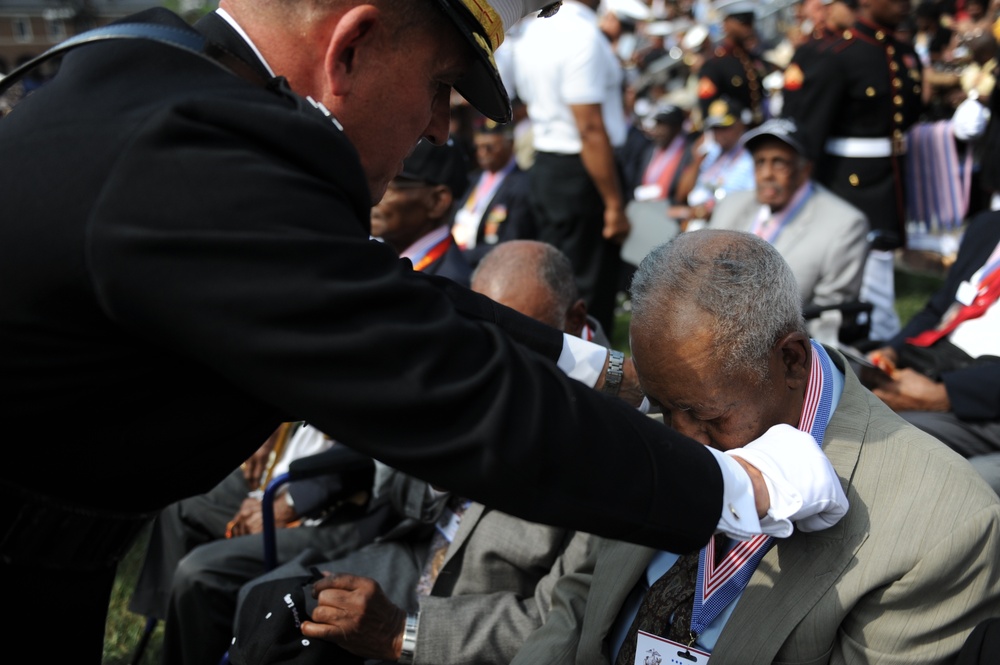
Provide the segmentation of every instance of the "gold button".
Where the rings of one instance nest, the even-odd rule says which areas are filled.
[[[843,33],[843,39],[848,40],[852,39],[852,34],[850,30],[845,30]]]
[[[885,33],[880,30],[875,33],[875,38],[880,41],[883,41],[885,38]]]
[[[733,76],[731,80],[732,85],[736,87],[737,87],[741,86],[743,82],[741,78],[738,76]]]
[[[903,133],[901,129],[897,129],[893,131],[893,135],[895,139],[900,139],[903,137]]]
[[[921,92],[921,88],[919,85],[915,85],[913,89],[914,93],[919,95]]]
[[[747,80],[752,81],[756,80],[757,76],[755,72],[751,70],[747,72]]]
[[[895,50],[893,46],[890,46],[886,47],[886,52],[889,56],[893,56],[895,54]]]
[[[889,63],[890,71],[895,72],[899,70],[899,65],[895,62],[893,61]]]
[[[919,80],[921,79],[921,75],[919,70],[915,69],[910,69],[908,73],[909,73],[909,77],[914,80]]]
[[[873,97],[876,95],[876,91],[873,87],[869,86],[866,90],[865,92],[868,97]]]
[[[896,95],[895,97],[894,95],[893,101],[896,106],[902,106],[903,104],[903,99],[900,95]]]
[[[894,121],[897,123],[902,123],[904,118],[902,114],[898,112],[894,114]]]
[[[849,179],[848,177],[849,182],[852,186],[857,187],[859,184],[859,179],[857,175],[855,174],[850,174]]]
[[[893,88],[898,90],[902,88],[902,82],[899,78],[895,78],[892,80],[892,84]]]

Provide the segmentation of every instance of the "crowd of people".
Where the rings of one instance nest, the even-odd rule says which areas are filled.
[[[0,399],[18,440],[55,413],[73,425],[74,446],[19,446],[0,486],[0,582],[26,603],[17,627],[28,638],[45,632],[30,615],[72,575],[80,584],[60,609],[76,618],[62,651],[93,663],[115,563],[150,519],[153,534],[131,609],[165,622],[165,664],[233,663],[657,663],[678,657],[690,662],[987,663],[1000,647],[1000,158],[1000,92],[994,88],[1000,4],[890,0],[774,2],[629,0],[226,1],[192,27],[165,9],[152,9],[67,54],[56,76],[15,103],[0,122],[0,142],[24,167],[0,175],[12,215],[0,244],[0,275],[14,286],[0,297],[0,340],[7,342]],[[911,321],[895,315],[893,265],[914,234],[962,235],[944,286]],[[372,475],[327,475],[290,484],[274,501],[279,567],[263,569],[261,488],[288,463],[349,445],[374,459]],[[651,223],[674,237],[629,264],[621,249]],[[629,356],[608,340],[623,303],[629,308]],[[64,184],[58,197],[31,194],[41,173]],[[70,482],[82,467],[95,470],[86,491]],[[66,135],[85,132],[87,149],[66,149]]]

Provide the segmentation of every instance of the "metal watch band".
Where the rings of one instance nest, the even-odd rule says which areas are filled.
[[[619,394],[623,376],[624,353],[616,350],[610,350],[608,364],[605,374],[605,379],[602,390],[604,393],[616,396]]]
[[[419,614],[408,614],[406,619],[400,656],[397,662],[403,665],[410,665],[413,663],[416,644],[418,620]]]

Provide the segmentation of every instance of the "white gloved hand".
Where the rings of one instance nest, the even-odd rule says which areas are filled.
[[[959,140],[966,141],[978,138],[984,133],[991,115],[990,110],[978,101],[978,95],[970,93],[969,97],[958,106],[952,118],[952,128],[954,136]]]
[[[792,521],[802,531],[818,531],[834,525],[846,514],[849,504],[836,472],[811,435],[788,425],[777,425],[769,429],[763,436],[739,449],[726,451],[727,455],[741,458],[759,470],[763,476],[770,498],[770,507],[766,517],[760,521],[764,527],[770,521],[774,524],[786,524],[788,528],[777,531],[769,527],[766,532],[783,537],[790,535]]]

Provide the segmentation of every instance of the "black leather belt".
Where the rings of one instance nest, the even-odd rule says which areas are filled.
[[[59,500],[21,487],[0,479],[0,518],[0,559],[4,564],[56,570],[93,571],[106,569],[117,564],[126,553],[141,529],[156,514],[117,513],[70,505]]]

